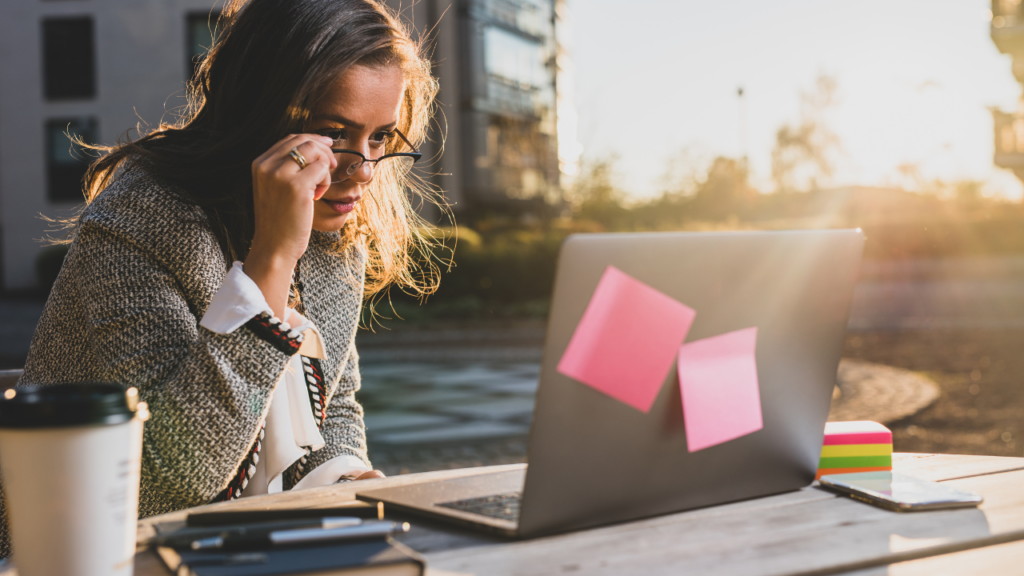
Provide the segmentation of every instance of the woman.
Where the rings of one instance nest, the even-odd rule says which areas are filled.
[[[408,201],[408,165],[419,156],[413,143],[422,141],[436,88],[428,63],[397,19],[372,0],[238,0],[224,11],[227,25],[194,81],[190,111],[177,125],[166,125],[134,142],[111,148],[86,175],[87,207],[75,222],[72,245],[38,326],[20,385],[103,379],[137,387],[153,414],[144,431],[140,517],[231,498],[381,476],[368,461],[361,407],[353,395],[361,386],[354,339],[363,297],[393,282],[423,294],[434,288],[434,266],[416,267],[414,255],[426,245]]]

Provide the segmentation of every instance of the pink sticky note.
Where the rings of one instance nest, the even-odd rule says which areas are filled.
[[[850,421],[848,422],[827,422],[825,428],[824,445],[876,444],[892,444],[892,432],[882,424],[871,421]]]
[[[560,373],[592,387],[645,413],[649,411],[696,314],[694,310],[609,265],[605,271],[557,367]]]
[[[763,425],[755,355],[757,328],[753,327],[708,338],[685,344],[679,348],[677,366],[679,378],[688,450],[694,452],[738,438],[761,429]]]

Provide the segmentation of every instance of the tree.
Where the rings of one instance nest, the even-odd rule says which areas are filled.
[[[801,108],[799,122],[795,124],[785,124],[778,129],[772,155],[772,175],[778,191],[811,190],[820,188],[831,179],[835,168],[835,154],[840,148],[839,138],[829,126],[828,115],[838,104],[836,79],[827,75],[819,74],[813,92],[801,92]]]
[[[569,194],[573,210],[582,219],[594,221],[609,227],[614,227],[625,213],[625,193],[615,184],[615,167],[617,159],[615,155],[589,162],[584,162],[579,175],[574,182]]]
[[[695,211],[706,217],[719,218],[737,214],[750,206],[759,194],[748,182],[749,171],[746,161],[725,157],[716,157],[708,169],[705,179],[701,182],[694,199],[693,207]]]

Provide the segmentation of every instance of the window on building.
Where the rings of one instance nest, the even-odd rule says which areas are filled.
[[[189,13],[186,17],[186,43],[188,64],[187,69],[190,78],[194,77],[202,60],[213,45],[216,39],[216,24],[220,14],[217,10],[209,12],[203,12]]]
[[[500,77],[522,87],[536,87],[548,83],[547,74],[544,66],[542,48],[537,42],[495,26],[489,26],[484,29],[485,67],[489,74]]]
[[[42,23],[44,95],[49,100],[92,98],[96,94],[95,65],[94,26],[91,17],[79,17],[65,18],[45,18]]]
[[[536,36],[544,36],[546,25],[551,19],[550,9],[544,10],[546,2],[534,0],[491,0],[483,5],[489,16],[494,19],[507,25]]]
[[[97,121],[93,118],[50,119],[45,125],[46,135],[47,182],[48,198],[51,202],[79,202],[83,200],[82,181],[91,157],[68,137],[79,137],[87,143],[95,143],[98,139]]]

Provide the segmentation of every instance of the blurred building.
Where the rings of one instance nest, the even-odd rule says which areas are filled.
[[[431,44],[440,84],[438,126],[432,139],[438,143],[442,132],[447,134],[442,157],[429,168],[439,175],[433,181],[446,192],[456,214],[473,217],[491,214],[519,215],[551,210],[562,203],[562,175],[573,175],[579,155],[575,134],[575,113],[571,98],[571,64],[565,52],[566,8],[564,0],[387,0],[387,4],[399,11]],[[559,136],[564,140],[560,153]]]
[[[4,0],[0,4],[0,287],[9,290],[30,288],[36,283],[34,265],[50,226],[40,216],[71,216],[83,201],[79,183],[90,158],[70,143],[68,134],[88,141],[109,144],[140,122],[156,125],[165,113],[185,104],[185,87],[197,59],[212,42],[210,13],[220,3],[215,0],[108,0],[70,1]],[[439,110],[431,140],[422,149],[428,159],[420,173],[443,192],[462,221],[489,214],[528,215],[556,210],[562,205],[562,177],[574,175],[579,156],[571,94],[571,66],[564,49],[566,7],[563,0],[385,0],[430,41],[441,89]]]
[[[1012,71],[1018,82],[1024,83],[1024,7],[1021,0],[992,0],[991,37],[1000,52],[1012,56]],[[1020,179],[1024,181],[1024,95],[1022,95],[1017,111],[1007,112],[993,108],[995,148],[994,163],[998,166],[1012,170]]]
[[[24,289],[35,285],[35,261],[50,226],[40,216],[67,217],[82,204],[81,181],[89,158],[69,142],[69,133],[90,142],[112,143],[141,120],[156,125],[165,112],[184,104],[184,88],[193,71],[193,59],[211,44],[209,17],[213,0],[105,0],[71,1],[0,0],[0,277],[3,289]]]

